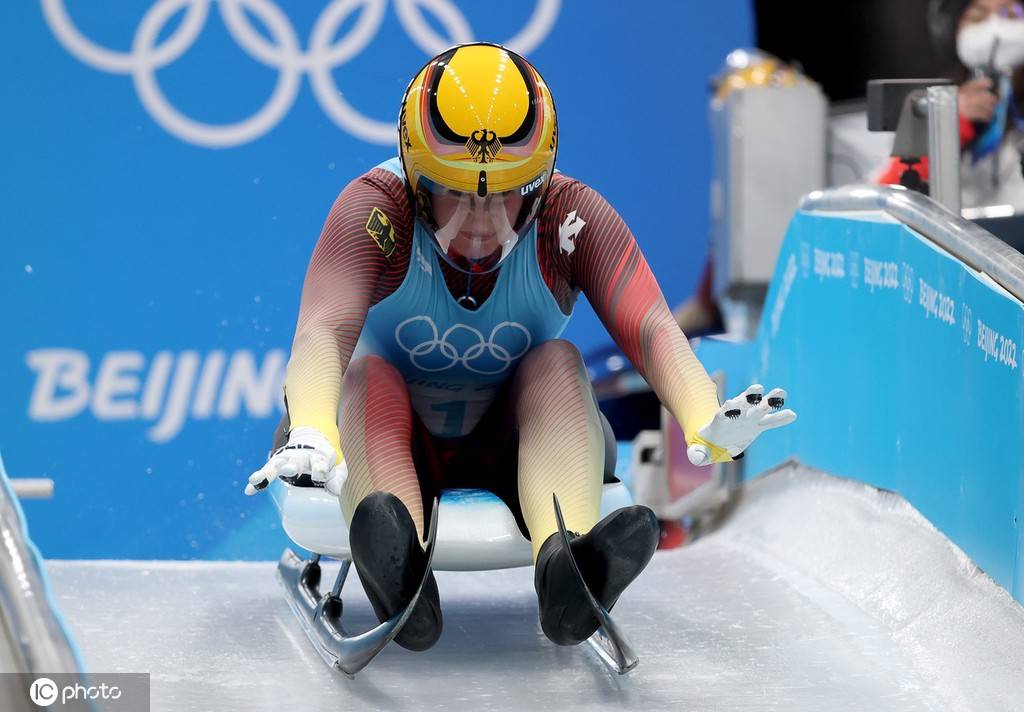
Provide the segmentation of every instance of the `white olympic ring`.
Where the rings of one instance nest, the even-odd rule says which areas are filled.
[[[159,87],[155,72],[180,58],[194,43],[206,24],[211,0],[157,0],[146,12],[137,29],[129,53],[112,50],[95,43],[80,32],[71,19],[62,0],[41,0],[43,14],[53,33],[69,53],[90,66],[110,73],[131,75],[140,100],[155,121],[178,138],[204,147],[221,148],[240,145],[257,139],[275,127],[292,106],[301,86],[301,74],[308,71],[313,92],[322,109],[337,125],[359,139],[387,145],[396,141],[395,123],[365,116],[350,105],[336,85],[331,72],[360,53],[374,38],[384,19],[388,0],[330,0],[315,22],[305,53],[287,15],[271,0],[218,0],[221,15],[232,38],[257,61],[279,71],[278,81],[265,105],[249,118],[230,124],[206,124],[190,118],[173,107]],[[473,41],[473,32],[459,9],[449,0],[393,0],[398,19],[415,44],[429,55],[435,55],[456,44]],[[532,15],[520,32],[502,44],[525,55],[545,40],[558,16],[561,0],[537,0]],[[186,14],[178,27],[168,38],[158,43],[158,37],[171,19],[184,8]],[[346,20],[359,8],[363,10],[349,32],[332,45],[332,40]],[[434,15],[449,37],[438,34],[422,16],[424,8]],[[274,41],[268,41],[252,24],[245,10],[258,17]]]
[[[496,375],[505,371],[528,351],[532,343],[532,337],[528,329],[520,323],[508,321],[497,323],[486,340],[481,331],[462,323],[457,323],[450,327],[440,337],[437,325],[429,316],[421,315],[406,319],[395,328],[395,339],[398,346],[408,353],[412,364],[424,372],[444,371],[460,364],[469,371],[482,375]],[[430,329],[431,337],[413,346],[408,345],[402,341],[402,330],[414,322],[424,322]],[[521,331],[525,338],[525,342],[521,349],[513,353],[506,347],[496,343],[495,339],[504,329],[515,329]],[[450,336],[460,330],[468,331],[477,340],[460,355],[457,347],[448,340]],[[488,369],[476,367],[469,362],[476,362],[485,355],[485,350],[492,359],[501,363],[500,369]],[[422,359],[437,350],[448,362],[439,367],[431,367],[423,364]]]

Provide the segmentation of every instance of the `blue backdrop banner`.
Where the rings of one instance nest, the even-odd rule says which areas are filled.
[[[707,81],[730,49],[751,43],[753,21],[746,0],[705,3],[530,0],[502,4],[448,0],[335,0],[328,2],[253,0],[156,0],[138,3],[43,0],[5,3],[0,11],[0,39],[9,57],[0,143],[5,169],[0,176],[2,343],[0,354],[0,442],[13,476],[52,476],[57,498],[25,507],[38,545],[50,557],[276,557],[284,543],[268,499],[240,496],[246,475],[263,461],[280,408],[280,389],[307,260],[333,198],[350,179],[393,154],[398,102],[410,77],[431,55],[460,40],[483,39],[506,43],[530,57],[552,87],[560,117],[560,168],[601,190],[631,224],[672,302],[682,299],[695,283],[704,260],[710,166],[706,119]],[[583,310],[567,332],[585,350],[607,339],[593,314]]]

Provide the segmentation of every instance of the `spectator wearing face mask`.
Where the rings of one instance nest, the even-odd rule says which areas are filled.
[[[1009,205],[1024,213],[1024,178],[1022,172],[1020,145],[1024,138],[1024,35],[1024,7],[1021,2],[1008,0],[937,0],[936,5],[953,20],[958,58],[971,75],[960,86],[958,100],[962,156],[961,169],[962,206]],[[878,180],[882,183],[897,184],[908,166],[894,158]],[[926,180],[928,176],[927,158],[913,168]]]

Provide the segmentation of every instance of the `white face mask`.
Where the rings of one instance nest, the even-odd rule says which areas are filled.
[[[985,66],[992,62],[997,70],[1010,70],[1024,63],[1024,21],[1006,18],[993,14],[984,21],[968,25],[961,30],[957,38],[957,51],[960,59],[968,68],[976,68]]]

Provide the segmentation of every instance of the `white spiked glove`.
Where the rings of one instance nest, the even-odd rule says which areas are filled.
[[[278,478],[286,482],[295,482],[300,476],[309,476],[314,486],[323,486],[337,495],[340,491],[340,485],[344,479],[343,470],[347,470],[343,462],[339,464],[335,449],[324,435],[313,427],[296,427],[290,431],[287,443],[272,454],[265,465],[250,476],[244,492],[249,496],[268,487],[273,480]]]
[[[721,406],[710,422],[702,428],[695,437],[688,437],[689,446],[687,451],[689,462],[699,466],[728,461],[742,454],[746,449],[762,432],[792,423],[797,417],[794,411],[782,408],[785,402],[786,392],[778,388],[771,390],[765,397],[763,386],[755,383],[738,396],[727,401]]]

